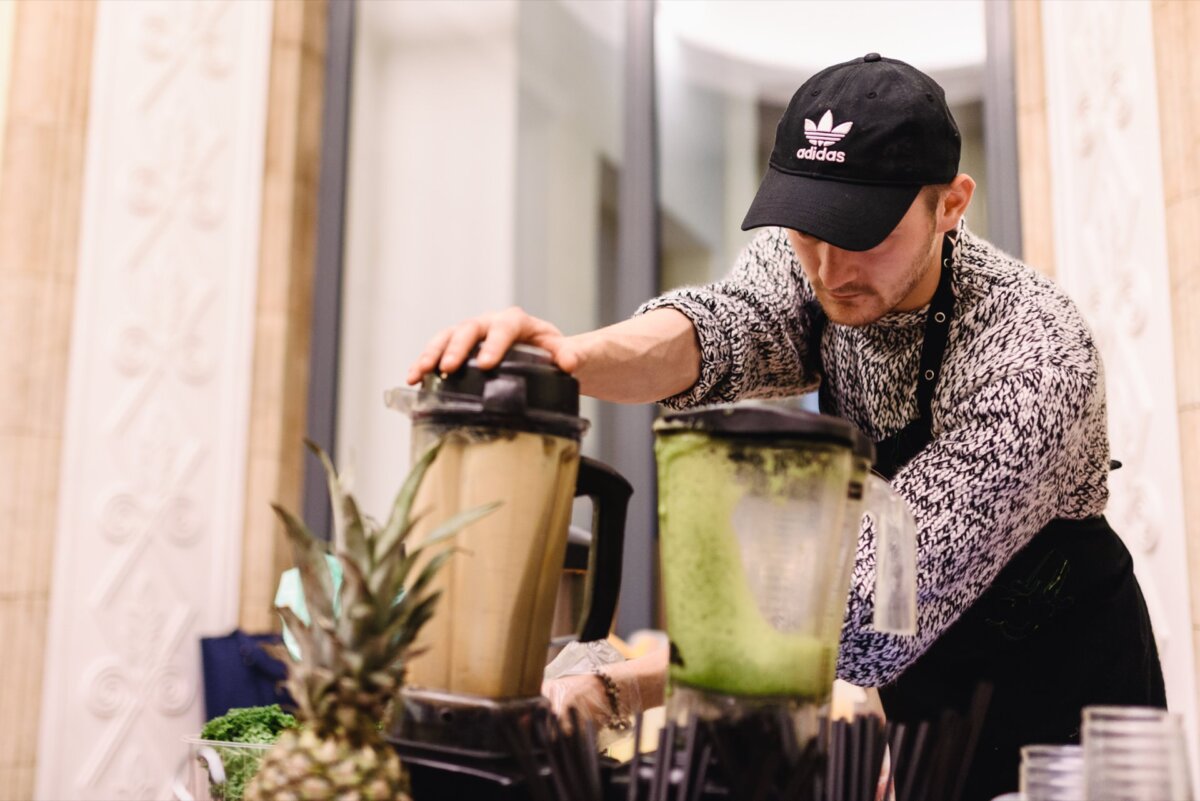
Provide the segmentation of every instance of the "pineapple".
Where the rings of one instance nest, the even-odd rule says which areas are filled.
[[[261,768],[247,788],[246,801],[317,801],[321,799],[376,801],[408,798],[406,777],[395,751],[384,741],[380,725],[402,683],[416,634],[433,614],[438,594],[429,590],[430,581],[452,553],[448,546],[433,555],[422,553],[493,510],[497,503],[464,512],[443,523],[417,548],[406,548],[405,541],[415,522],[410,513],[418,487],[437,452],[436,444],[417,462],[397,496],[387,522],[381,526],[363,514],[339,478],[327,454],[309,442],[327,471],[334,520],[336,555],[345,570],[339,594],[340,613],[335,620],[333,588],[322,545],[301,521],[279,506],[274,506],[286,529],[301,577],[312,624],[305,625],[288,607],[278,609],[301,649],[299,661],[288,661],[287,686],[297,704],[301,729],[285,732],[264,759]]]

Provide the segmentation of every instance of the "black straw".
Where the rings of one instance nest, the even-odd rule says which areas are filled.
[[[629,772],[629,783],[627,789],[627,801],[636,801],[639,791],[641,754],[640,750],[643,721],[643,714],[639,712],[635,719],[634,736],[634,750]]]
[[[684,724],[671,718],[659,733],[657,752],[651,760],[640,750],[645,720],[639,713],[635,721],[633,757],[629,764],[626,801],[702,801],[708,790],[709,773],[715,763],[714,793],[725,787],[721,796],[746,801],[873,801],[881,787],[898,801],[961,801],[991,696],[991,686],[982,684],[975,692],[967,715],[947,709],[936,722],[884,724],[873,715],[858,715],[850,720],[822,720],[816,736],[800,743],[792,716],[775,709],[737,719],[703,720],[691,715]],[[566,724],[553,717],[536,721],[532,727],[508,722],[503,731],[525,776],[530,801],[602,801],[605,790],[594,726],[573,709]],[[890,750],[890,767],[884,774],[881,763]]]
[[[929,724],[926,720],[918,724],[913,747],[906,760],[903,792],[897,795],[897,801],[917,801],[913,794],[921,765],[921,757],[929,731]]]
[[[660,746],[655,761],[655,779],[653,787],[652,801],[667,801],[670,787],[670,780],[673,767],[677,725],[675,719],[670,719],[660,735]]]
[[[693,771],[699,772],[701,766],[695,764],[694,755],[695,757],[699,728],[699,719],[693,715],[688,720],[685,731],[682,757],[683,769],[681,782],[677,797],[678,801],[686,801],[689,797],[688,792],[690,788]]]
[[[969,721],[970,728],[957,777],[954,786],[953,801],[958,801],[963,795],[970,765],[973,761],[983,723],[991,700],[993,688],[989,682],[983,682],[976,688],[971,705]]]

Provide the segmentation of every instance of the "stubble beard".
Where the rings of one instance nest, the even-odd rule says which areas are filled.
[[[909,295],[925,276],[927,271],[936,266],[936,260],[931,257],[936,238],[934,225],[931,225],[929,246],[914,258],[904,276],[904,280],[895,293],[890,293],[887,297],[875,292],[870,292],[864,297],[856,300],[852,308],[847,308],[831,298],[818,298],[827,318],[833,323],[850,327],[859,327],[872,324],[894,311],[899,304]]]

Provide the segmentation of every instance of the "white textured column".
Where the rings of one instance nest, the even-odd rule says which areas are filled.
[[[1080,304],[1096,336],[1106,366],[1111,454],[1125,466],[1112,474],[1108,517],[1131,551],[1158,637],[1171,708],[1186,715],[1195,743],[1196,699],[1180,462],[1154,49],[1150,4],[1141,0],[1092,0],[1088,2],[1048,0],[1042,4],[1057,279]]]
[[[171,775],[184,752],[179,738],[197,731],[203,719],[198,637],[227,631],[236,625],[254,299],[256,281],[271,10],[270,2],[166,0],[151,2],[106,1],[98,9],[79,260],[39,752],[37,796],[46,799],[167,798]]]

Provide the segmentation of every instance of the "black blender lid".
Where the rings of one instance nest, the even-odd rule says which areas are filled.
[[[746,401],[737,403],[718,405],[665,414],[654,424],[655,431],[662,433],[678,431],[700,431],[717,435],[802,439],[837,443],[851,448],[856,455],[873,460],[874,450],[872,442],[849,422],[841,418],[816,413],[797,407],[794,401]]]
[[[478,344],[471,352],[465,364],[452,374],[428,373],[418,389],[400,388],[390,390],[384,395],[387,405],[410,414],[415,419],[451,415],[481,415],[515,421],[524,419],[551,427],[565,427],[581,435],[588,422],[579,417],[579,387],[576,378],[555,366],[549,352],[532,346],[519,344],[511,347],[496,367],[486,370],[479,368],[477,360]]]

